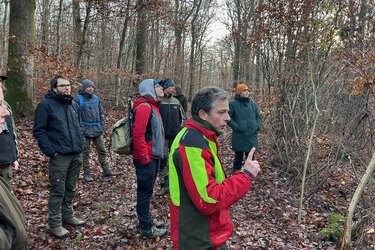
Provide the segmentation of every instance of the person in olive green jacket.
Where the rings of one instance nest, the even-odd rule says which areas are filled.
[[[236,93],[235,97],[229,104],[229,114],[231,119],[227,124],[233,129],[232,140],[232,150],[235,151],[235,157],[233,167],[233,173],[241,169],[242,164],[243,160],[243,156],[247,157],[252,147],[255,147],[258,151],[258,137],[257,133],[260,129],[261,125],[261,118],[257,106],[254,101],[250,99],[249,94],[250,94],[248,86],[245,84],[239,84],[236,89]]]

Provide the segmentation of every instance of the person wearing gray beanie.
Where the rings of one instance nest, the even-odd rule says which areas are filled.
[[[93,86],[94,88],[94,85],[92,81],[88,79],[86,79],[82,81],[82,90],[86,90],[88,87]]]
[[[115,176],[119,174],[114,173],[110,170],[106,155],[105,145],[103,137],[104,129],[104,114],[103,109],[101,105],[100,99],[94,94],[95,89],[94,84],[91,80],[87,79],[82,81],[82,88],[79,92],[79,94],[74,100],[80,108],[80,117],[84,138],[85,136],[86,147],[83,153],[83,160],[82,162],[84,170],[84,180],[87,182],[92,182],[93,180],[90,171],[89,158],[91,142],[93,142],[95,146],[98,153],[98,158],[100,163],[103,170],[102,174],[104,178],[105,177]]]

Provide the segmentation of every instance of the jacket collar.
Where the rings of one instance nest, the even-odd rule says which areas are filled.
[[[217,144],[217,135],[219,135],[212,125],[206,121],[205,121],[201,119],[197,116],[193,116],[192,118],[187,120],[186,125],[187,128],[191,128],[195,129],[199,131],[206,137]]]
[[[250,99],[249,97],[246,98],[241,96],[237,94],[235,95],[235,99],[241,102],[247,103],[251,100]]]

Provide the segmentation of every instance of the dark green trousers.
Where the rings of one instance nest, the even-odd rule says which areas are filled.
[[[105,144],[104,141],[102,134],[101,136],[95,137],[93,138],[89,137],[85,137],[86,147],[84,152],[83,153],[83,163],[84,173],[86,174],[90,174],[90,170],[89,159],[91,141],[93,142],[98,153],[98,155],[99,161],[104,171],[110,170],[109,169],[109,164],[106,158]]]
[[[49,177],[51,188],[48,203],[48,208],[49,222],[50,228],[58,227],[62,225],[62,218],[68,219],[74,216],[73,207],[73,200],[75,193],[76,182],[77,182],[79,176],[82,163],[82,154],[65,155],[57,154],[56,156],[50,159],[49,168]]]

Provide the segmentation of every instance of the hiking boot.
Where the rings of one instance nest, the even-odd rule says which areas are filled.
[[[155,195],[160,196],[161,196],[165,194],[169,189],[168,186],[163,186],[165,187],[161,187],[160,191]]]
[[[102,174],[104,178],[105,177],[109,177],[116,176],[118,175],[118,173],[114,173],[110,170],[104,170]]]
[[[62,226],[61,226],[54,228],[50,228],[50,234],[57,238],[61,239],[64,238],[68,237],[70,235],[69,231]]]
[[[164,224],[164,222],[162,221],[154,221],[153,224],[155,227],[159,228],[163,226]]]
[[[140,231],[140,235],[146,237],[155,237],[160,236],[160,237],[165,235],[167,231],[166,229],[159,229],[154,226],[152,226],[151,229],[146,230],[142,230]]]
[[[94,181],[90,174],[84,174],[84,180],[87,182],[93,182]]]
[[[64,219],[63,218],[62,223],[65,224],[73,226],[83,226],[87,223],[85,221],[77,219],[76,217],[73,217],[68,219]]]

